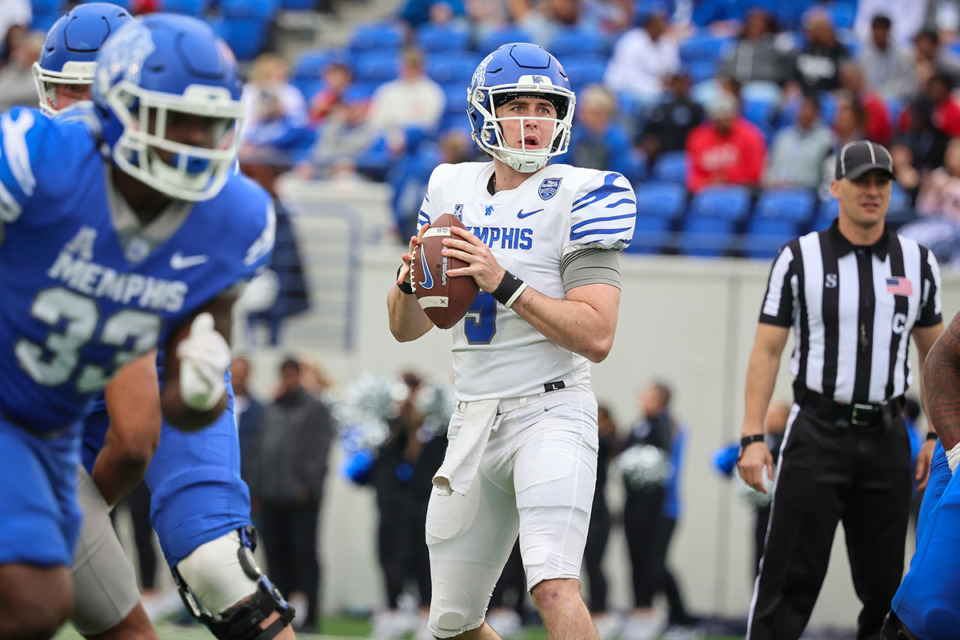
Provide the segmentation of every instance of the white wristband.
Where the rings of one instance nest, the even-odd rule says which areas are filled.
[[[960,461],[960,443],[958,443],[951,448],[952,449],[946,451],[946,455],[949,467],[952,472],[956,471],[958,464]]]
[[[510,309],[512,305],[519,297],[527,287],[527,283],[522,283],[519,287],[507,301],[504,305],[505,309]]]

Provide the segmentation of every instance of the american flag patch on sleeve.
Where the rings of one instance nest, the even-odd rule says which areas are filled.
[[[886,279],[886,291],[894,295],[907,296],[912,295],[913,291],[912,283],[907,277],[892,277]]]

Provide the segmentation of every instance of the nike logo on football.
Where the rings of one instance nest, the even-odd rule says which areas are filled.
[[[174,270],[180,270],[200,265],[206,263],[209,258],[205,255],[184,256],[179,250],[171,256],[170,265]]]
[[[522,219],[540,212],[544,210],[543,208],[531,211],[525,213],[522,209],[518,212],[517,217],[520,219]]]

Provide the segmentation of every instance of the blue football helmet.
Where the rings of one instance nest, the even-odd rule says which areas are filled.
[[[245,111],[240,100],[241,88],[235,59],[229,48],[205,22],[188,16],[169,14],[153,14],[131,20],[109,39],[99,52],[92,94],[97,114],[102,121],[104,141],[119,168],[154,189],[174,199],[197,201],[210,199],[218,193],[233,170],[240,141],[239,128]],[[204,118],[214,141],[210,147],[169,140],[167,135],[174,122],[197,117]]]
[[[482,150],[520,172],[531,173],[543,167],[550,157],[564,153],[568,148],[576,99],[567,76],[557,59],[541,47],[527,43],[510,43],[502,46],[485,58],[475,72],[468,90],[468,115],[471,121],[472,137]],[[506,144],[500,123],[506,120],[527,120],[532,118],[496,117],[496,108],[519,97],[534,97],[546,99],[553,103],[557,112],[557,118],[535,118],[554,126],[550,144],[543,148],[511,148]]]
[[[131,19],[131,15],[123,8],[109,3],[97,2],[79,5],[57,20],[47,33],[39,59],[32,67],[40,108],[52,116],[62,108],[57,103],[56,84],[89,85],[93,83],[96,55],[108,37],[124,23]]]

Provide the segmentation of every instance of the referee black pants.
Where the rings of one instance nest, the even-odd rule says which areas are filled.
[[[825,575],[838,521],[842,522],[855,592],[863,605],[858,618],[857,640],[876,640],[902,577],[912,478],[909,442],[903,420],[897,417],[891,426],[843,427],[820,418],[803,409],[789,427],[785,437],[767,537],[748,625],[748,640],[795,640],[801,636],[812,612]]]

